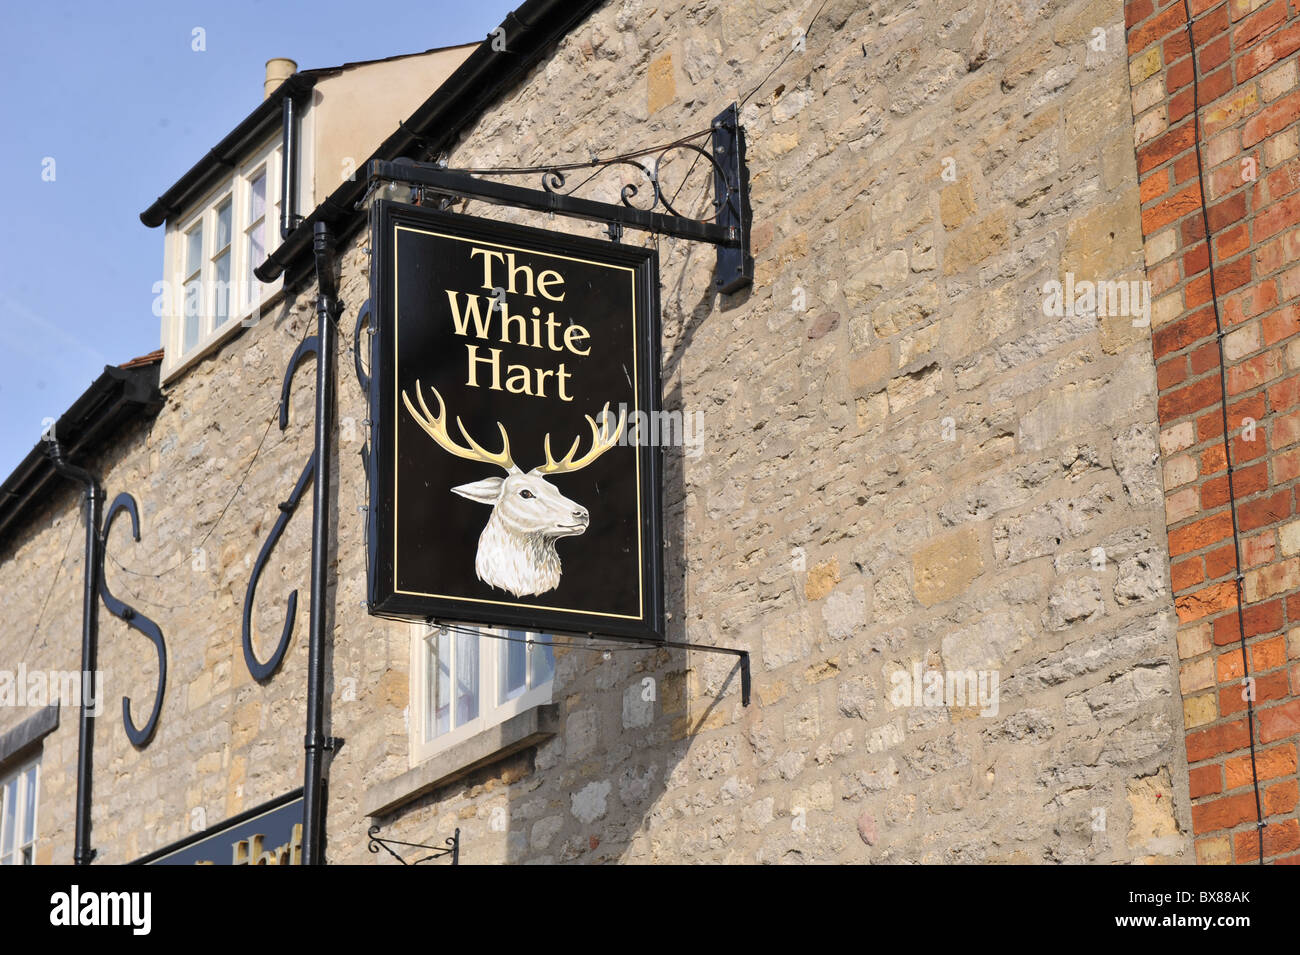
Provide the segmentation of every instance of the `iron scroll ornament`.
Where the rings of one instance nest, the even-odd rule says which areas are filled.
[[[258,659],[252,644],[252,615],[257,585],[266,564],[314,475],[316,458],[314,452],[308,459],[288,499],[279,505],[280,513],[260,552],[252,570],[245,596],[242,618],[242,646],[245,662],[251,676],[258,682],[265,682],[276,672],[283,660],[294,628],[298,598],[297,588],[290,593],[287,602],[285,621],[275,650],[265,663]],[[287,428],[289,400],[294,372],[303,358],[309,354],[318,357],[318,336],[310,336],[301,343],[291,357],[283,379],[279,413],[279,427],[282,432]]]
[[[108,587],[106,578],[101,575],[99,586],[100,597],[109,613],[124,621],[128,626],[150,639],[157,653],[159,666],[154,703],[150,715],[143,728],[137,728],[131,716],[129,697],[122,697],[122,714],[125,731],[131,743],[138,748],[143,748],[149,744],[156,730],[165,692],[167,669],[167,657],[164,637],[160,628],[154,621],[114,596]],[[107,513],[101,536],[101,544],[105,547],[115,518],[119,512],[126,511],[131,519],[132,536],[135,542],[140,542],[139,520],[136,502],[131,494],[123,491],[115,497]]]
[[[671,215],[700,222],[715,222],[735,199],[736,187],[727,172],[710,151],[694,144],[680,141],[666,147],[656,155],[652,165],[648,166],[631,158],[593,161],[587,168],[595,168],[595,172],[566,190],[566,177],[560,168],[545,169],[541,176],[541,188],[547,193],[559,196],[571,195],[608,170],[617,166],[629,166],[639,171],[649,183],[651,190],[651,199],[648,205],[639,205],[632,201],[639,193],[638,185],[626,182],[620,189],[620,201],[627,207],[650,213],[661,208]],[[661,167],[667,155],[679,150],[689,151],[706,160],[723,185],[723,195],[713,198],[714,214],[707,216],[685,216],[674,207],[662,184]],[[517,175],[512,171],[493,171],[494,175]],[[694,166],[694,161],[687,171],[688,177]],[[473,173],[479,170],[466,170]]]

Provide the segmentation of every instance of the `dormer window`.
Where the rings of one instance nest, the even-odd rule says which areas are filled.
[[[209,194],[203,203],[168,224],[165,260],[169,294],[161,297],[164,304],[162,343],[165,350],[163,377],[172,376],[213,348],[240,327],[255,324],[281,288],[281,281],[263,285],[253,271],[279,243],[280,141],[276,136]]]

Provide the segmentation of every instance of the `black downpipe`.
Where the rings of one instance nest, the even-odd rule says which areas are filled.
[[[300,218],[297,214],[298,202],[298,135],[295,100],[293,95],[286,95],[282,102],[282,119],[283,129],[281,185],[282,200],[281,209],[280,235],[282,240],[292,233],[300,222]]]
[[[332,743],[324,736],[324,706],[325,652],[329,611],[327,604],[327,564],[329,553],[330,486],[334,409],[337,291],[334,275],[334,237],[329,224],[318,220],[314,225],[314,250],[318,291],[317,310],[318,324],[313,501],[310,628],[305,749],[304,808],[302,855],[303,865],[324,865],[324,752]]]
[[[103,551],[100,539],[100,524],[102,517],[103,493],[96,478],[87,470],[67,463],[57,439],[51,439],[48,453],[53,466],[61,475],[85,485],[85,519],[86,527],[81,670],[83,687],[95,685],[93,678],[87,682],[83,675],[94,673],[97,667],[97,618],[99,585],[101,580]],[[88,699],[83,692],[80,709],[74,859],[75,865],[88,865],[94,858],[97,852],[90,847],[94,721],[92,709],[99,701]]]

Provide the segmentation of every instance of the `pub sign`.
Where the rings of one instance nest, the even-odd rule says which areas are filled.
[[[510,225],[381,200],[372,207],[371,418],[368,604],[371,611],[446,621],[506,625],[534,630],[641,639],[663,639],[659,446],[646,438],[659,410],[658,263],[653,250]]]

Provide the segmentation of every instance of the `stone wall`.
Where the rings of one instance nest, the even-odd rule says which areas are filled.
[[[1300,48],[1300,12],[1285,0],[1235,0],[1219,4],[1193,0],[1191,39],[1184,4],[1132,0],[1126,8],[1146,260],[1155,298],[1153,352],[1156,359],[1166,511],[1179,629],[1180,672],[1197,857],[1204,862],[1257,862],[1261,851],[1257,822],[1264,817],[1263,854],[1300,862],[1296,747],[1300,736],[1300,533],[1296,502],[1300,462],[1300,373],[1297,307],[1300,206],[1300,103],[1295,52]],[[1237,574],[1241,574],[1244,635],[1238,621]],[[1229,441],[1224,440],[1225,396]]]
[[[664,498],[671,638],[750,649],[754,659],[754,704],[742,708],[735,659],[703,653],[559,651],[555,693],[562,733],[418,800],[382,822],[392,837],[422,843],[461,829],[466,862],[1189,861],[1191,819],[1157,441],[1156,381],[1148,330],[1127,315],[1044,314],[1045,282],[1142,278],[1144,259],[1120,2],[829,3],[801,46],[743,107],[753,191],[757,277],[752,290],[721,299],[710,291],[714,252],[704,245],[627,235],[660,245],[665,407],[703,412],[703,453],[667,453]],[[109,561],[109,586],[164,626],[172,667],[158,738],[142,752],[130,747],[113,701],[97,727],[95,837],[103,862],[125,861],[301,784],[310,510],[305,500],[262,579],[255,615],[262,657],[278,635],[287,593],[300,590],[298,627],[282,671],[264,687],[247,677],[238,636],[248,569],[311,448],[311,369],[301,369],[288,430],[270,426],[285,362],[313,319],[310,287],[174,383],[166,409],[101,462],[110,491],[130,489],[142,503],[142,542],[116,528],[108,550],[125,567],[163,576],[137,579]],[[781,60],[818,4],[629,2],[604,5],[468,132],[449,160],[453,166],[581,160],[698,131]],[[330,766],[329,859],[365,863],[366,791],[408,769],[409,627],[365,615],[362,445],[366,409],[346,356],[340,366],[329,732],[347,741]],[[0,564],[6,660],[22,644],[76,515],[72,491],[33,523]],[[42,858],[71,860],[75,721],[68,718],[46,744]],[[996,674],[998,706],[911,706],[891,693],[914,667]],[[104,614],[101,658],[112,701],[127,692],[141,714],[153,692],[148,643]],[[76,666],[79,571],[67,562],[34,661]],[[344,343],[368,290],[364,233],[341,251]],[[596,226],[469,204],[466,212],[597,236]],[[583,193],[614,200],[621,182],[609,175]],[[653,708],[637,705],[647,676],[658,687]]]

